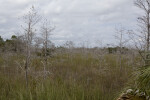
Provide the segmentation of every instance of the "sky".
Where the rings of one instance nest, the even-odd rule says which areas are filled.
[[[141,11],[137,8],[134,5],[133,0],[0,0],[0,36],[1,36],[6,39],[9,38],[14,34],[21,31],[21,17],[28,12],[30,7],[31,8],[33,4],[36,10],[37,9],[42,16],[47,19],[56,27],[52,34],[50,38],[55,45],[61,45],[65,43],[67,41],[73,41],[77,46],[82,45],[86,45],[91,47],[95,46],[99,46],[101,41],[104,45],[109,44],[111,44],[116,42],[114,37],[115,33],[115,28],[120,26],[121,25],[126,29],[132,29],[137,27],[137,17],[140,15]]]

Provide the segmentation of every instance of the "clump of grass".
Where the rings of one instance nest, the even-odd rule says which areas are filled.
[[[136,80],[136,87],[137,85],[136,89],[137,88],[141,91],[145,92],[146,94],[150,96],[150,66],[146,66],[141,68],[140,68],[137,75]]]

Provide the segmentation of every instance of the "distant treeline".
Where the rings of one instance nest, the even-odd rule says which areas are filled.
[[[92,50],[99,49],[104,50],[108,53],[111,54],[115,54],[120,52],[121,49],[121,53],[124,54],[129,51],[129,49],[125,47],[120,48],[119,46],[113,47],[106,47],[102,48],[98,47],[89,48],[83,47],[74,47],[73,42],[71,41],[67,41],[64,45],[60,46],[55,46],[51,41],[51,45],[48,47],[47,52],[49,52],[48,55],[50,55],[50,53],[56,51],[56,50],[58,51],[62,50],[63,52],[66,51],[68,50],[66,49],[74,49],[79,50],[83,49]],[[25,52],[25,48],[26,44],[25,42],[26,42],[23,36],[20,36],[12,35],[10,39],[8,39],[4,40],[0,35],[0,50],[3,52],[16,52],[21,53]],[[34,52],[39,56],[40,56],[42,52],[42,48],[43,49],[41,44],[43,43],[37,42],[39,43],[34,42],[32,46],[33,52]]]

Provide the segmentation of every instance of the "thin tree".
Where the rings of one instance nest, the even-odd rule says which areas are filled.
[[[25,42],[25,46],[26,44],[25,49],[25,57],[26,55],[25,60],[25,73],[26,85],[28,88],[28,68],[30,67],[31,53],[31,47],[34,35],[35,35],[36,31],[36,29],[34,29],[34,26],[39,22],[41,18],[38,14],[33,5],[31,9],[30,7],[30,11],[26,14],[23,16],[23,19],[25,24],[26,25],[22,26],[24,30]]]
[[[143,15],[139,16],[137,20],[138,22],[138,27],[139,27],[137,31],[138,32],[135,32],[131,30],[129,32],[130,37],[133,41],[135,45],[135,46],[143,60],[144,60],[146,66],[146,61],[145,57],[147,52],[149,52],[150,46],[150,0],[135,0],[134,2],[135,6],[142,10],[143,11]]]
[[[150,0],[137,0],[134,2],[135,6],[136,6],[141,9],[144,13],[141,17],[138,17],[138,21],[139,25],[141,31],[139,32],[142,33],[137,35],[142,38],[140,39],[143,40],[143,38],[146,44],[145,47],[146,45],[145,49],[146,47],[146,52],[149,51],[150,45]]]
[[[96,48],[95,53],[95,54],[97,57],[100,63],[100,67],[99,68],[101,72],[101,68],[103,67],[103,64],[107,64],[105,62],[104,56],[106,55],[107,51],[108,50],[104,48],[102,40],[97,40],[96,42],[99,46],[99,48]]]
[[[55,28],[56,27],[52,27],[49,21],[46,20],[48,19],[44,20],[43,24],[41,28],[41,32],[43,40],[43,45],[44,53],[43,51],[44,57],[44,64],[43,62],[44,68],[44,78],[45,80],[46,76],[47,69],[46,69],[48,65],[48,55],[49,51],[48,51],[50,43],[51,45],[50,37],[51,33]]]
[[[125,44],[131,39],[128,39],[126,35],[127,35],[127,33],[123,27],[122,26],[119,28],[114,29],[116,30],[116,32],[115,37],[117,41],[118,45],[116,46],[119,46],[119,51],[118,49],[119,53],[119,62],[120,68],[120,72],[122,72],[122,59],[123,47],[125,47]]]

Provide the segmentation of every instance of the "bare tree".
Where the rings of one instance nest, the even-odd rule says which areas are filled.
[[[43,23],[42,28],[41,26],[41,30],[43,41],[44,55],[44,64],[43,62],[44,68],[44,80],[46,77],[46,70],[48,63],[47,59],[48,60],[47,56],[48,58],[48,52],[49,54],[48,50],[50,43],[51,45],[50,37],[51,33],[55,28],[56,27],[52,27],[49,21],[47,21],[47,18]]]
[[[142,16],[138,17],[137,22],[138,20],[138,25],[139,27],[137,31],[135,32],[131,30],[128,32],[130,36],[130,37],[133,41],[135,46],[146,65],[147,61],[146,60],[146,53],[149,52],[150,46],[150,0],[135,0],[134,2],[135,6],[136,6],[142,10],[144,12]]]
[[[138,23],[140,24],[138,24],[140,28],[140,33],[142,34],[137,34],[141,41],[145,42],[145,48],[146,52],[149,51],[150,45],[150,0],[137,0],[134,2],[135,6],[136,6],[142,10],[143,12],[144,10],[144,15],[140,17],[138,17]]]
[[[75,48],[74,47],[75,43],[74,45],[73,41],[66,41],[64,45],[64,47],[68,48],[69,49]]]
[[[40,48],[39,50],[41,44],[43,43],[43,39],[41,37],[37,37],[34,39],[35,45],[35,51],[36,53],[39,52]]]
[[[95,50],[95,54],[97,57],[100,63],[100,67],[99,68],[101,72],[102,70],[103,64],[106,64],[105,61],[104,57],[107,53],[107,49],[104,48],[102,40],[100,41],[101,40],[97,40],[96,43],[98,44],[100,48],[98,48]]]
[[[25,56],[26,54],[25,63],[25,74],[26,84],[28,88],[28,68],[30,67],[31,53],[31,47],[34,35],[35,35],[36,31],[36,29],[34,29],[34,26],[39,22],[41,18],[38,14],[34,7],[33,5],[31,9],[30,7],[30,11],[26,14],[23,16],[23,18],[25,25],[21,27],[24,29],[25,42],[26,46]]]
[[[128,39],[127,38],[127,33],[123,27],[121,26],[118,30],[118,28],[115,29],[116,31],[115,37],[117,41],[118,45],[116,46],[119,46],[119,51],[118,49],[119,53],[119,62],[120,68],[120,72],[122,72],[122,59],[123,47],[125,47],[125,44],[130,40]]]

